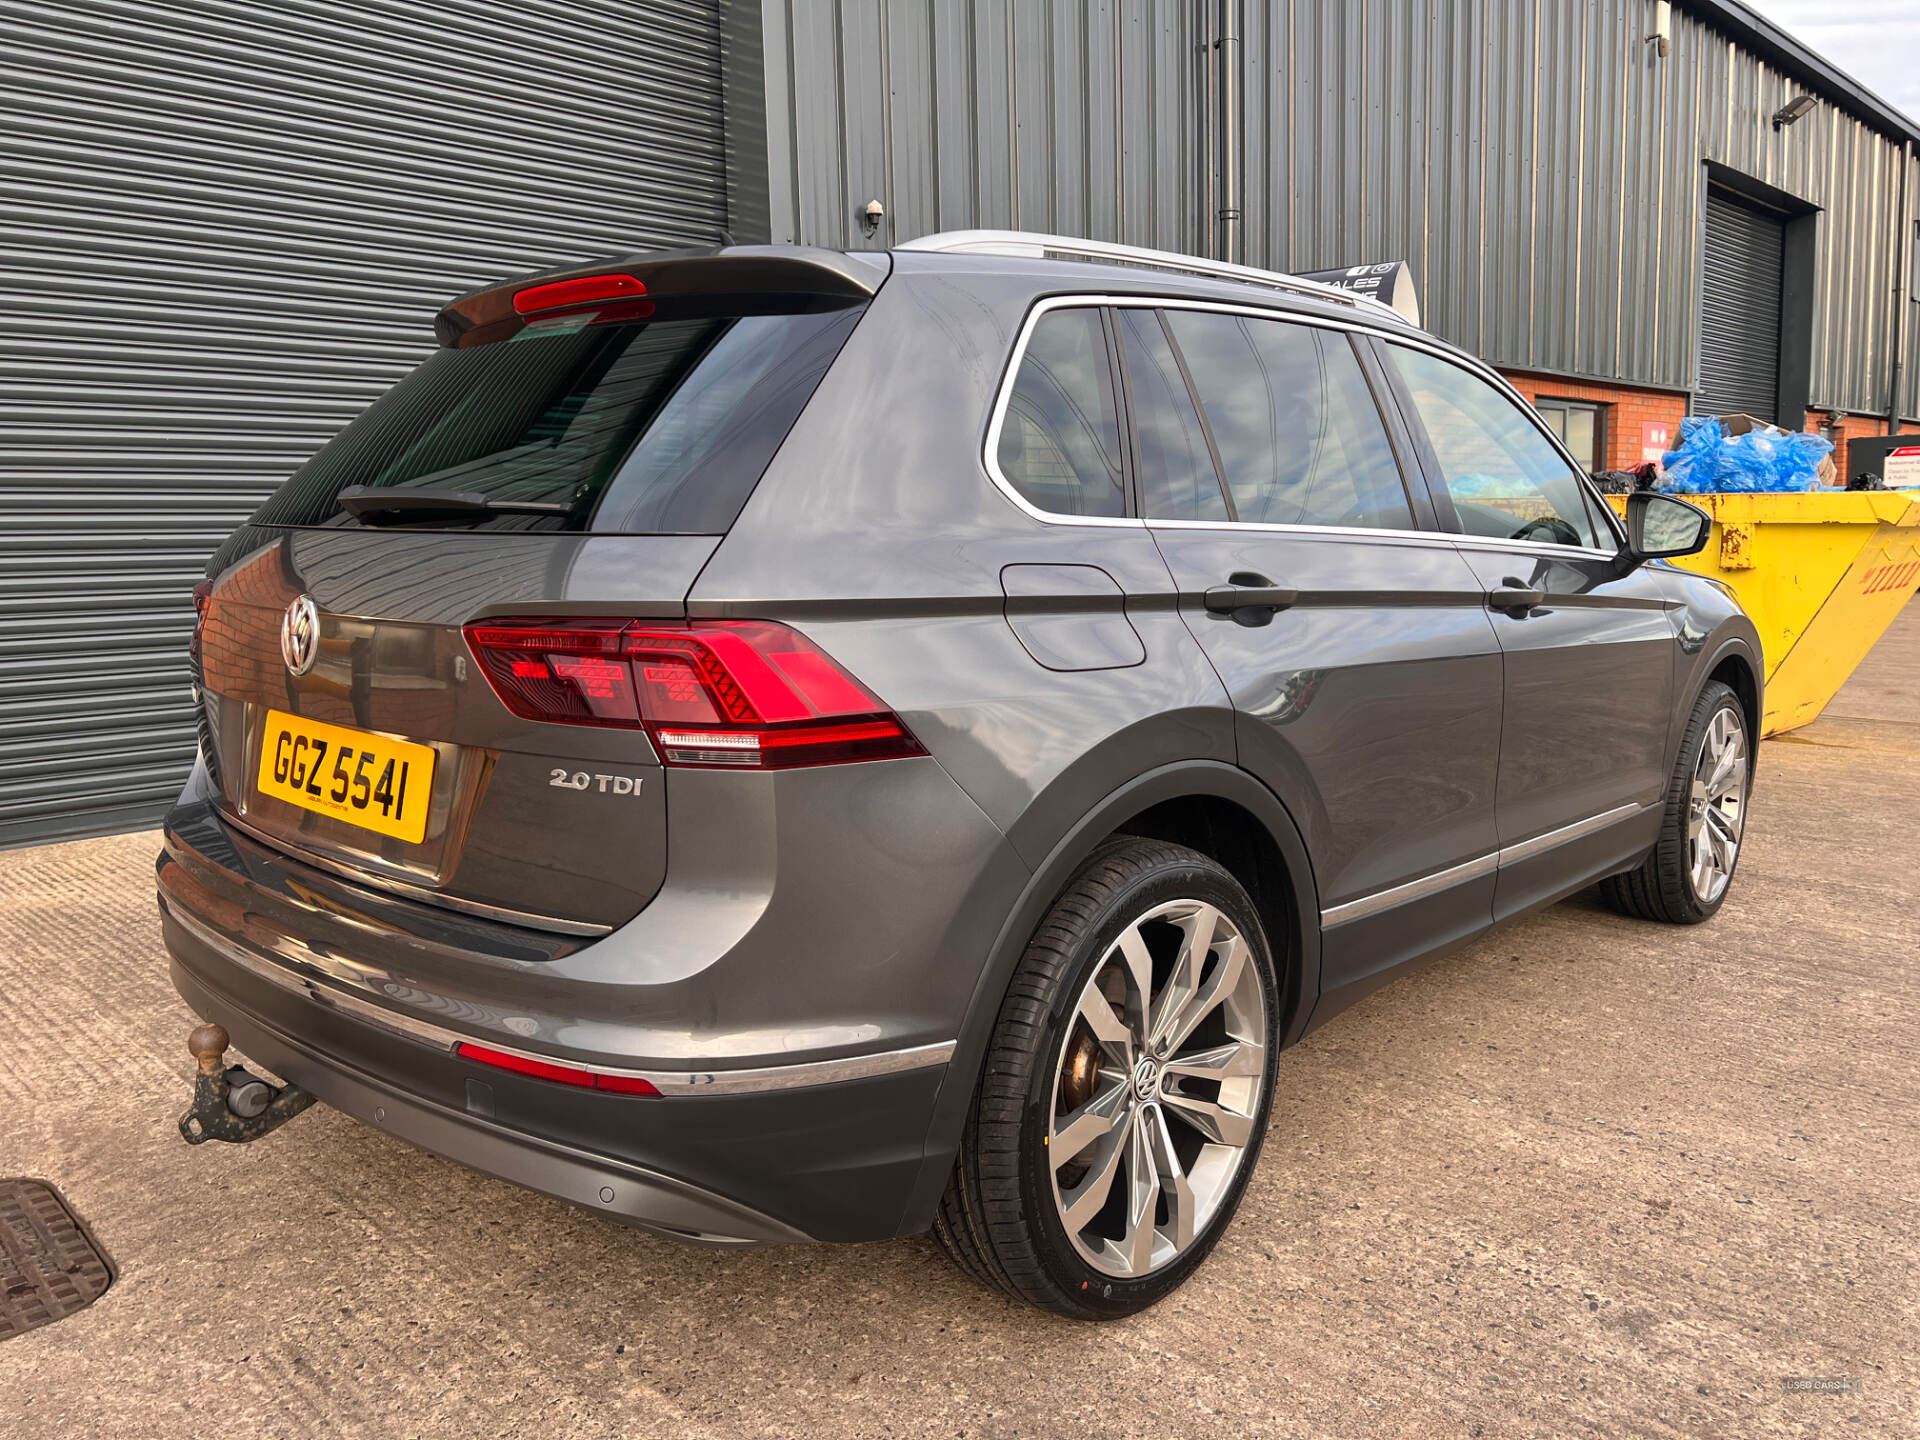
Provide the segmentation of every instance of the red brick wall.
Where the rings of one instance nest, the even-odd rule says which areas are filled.
[[[1843,417],[1837,433],[1833,437],[1837,448],[1834,457],[1836,483],[1844,485],[1849,474],[1845,452],[1846,443],[1856,438],[1884,436],[1891,433],[1884,416],[1848,414]],[[1823,410],[1808,410],[1805,428],[1808,432],[1823,433],[1830,412]],[[1905,422],[1898,433],[1915,433],[1917,428],[1913,422]]]
[[[1606,469],[1628,469],[1642,462],[1642,427],[1644,422],[1656,422],[1668,426],[1668,447],[1677,444],[1679,423],[1686,413],[1685,394],[1681,393],[1575,380],[1516,371],[1505,371],[1506,378],[1531,402],[1542,397],[1584,401],[1604,405]]]

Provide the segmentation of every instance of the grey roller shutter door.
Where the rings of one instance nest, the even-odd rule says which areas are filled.
[[[1720,415],[1746,413],[1768,421],[1778,421],[1784,241],[1783,219],[1710,191],[1706,205],[1700,349],[1700,386],[1693,408],[1699,413]]]
[[[192,586],[209,552],[296,464],[419,358],[431,341],[430,316],[447,297],[481,282],[543,265],[635,248],[714,243],[725,224],[718,0],[182,0],[0,0],[7,42],[0,64],[0,810],[0,845],[151,823],[180,788],[195,742],[184,660]]]

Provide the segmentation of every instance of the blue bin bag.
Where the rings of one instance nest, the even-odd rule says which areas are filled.
[[[1729,435],[1723,423],[1716,417],[1694,416],[1682,421],[1679,446],[1662,457],[1664,477],[1657,488],[1668,493],[1801,493],[1822,488],[1817,472],[1821,461],[1833,451],[1832,443],[1815,434],[1758,428],[1741,435]]]

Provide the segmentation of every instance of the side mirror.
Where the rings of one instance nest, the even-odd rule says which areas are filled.
[[[1641,490],[1630,495],[1626,501],[1627,553],[1634,564],[1651,559],[1676,557],[1697,553],[1705,547],[1711,531],[1712,517],[1700,507],[1671,495]]]

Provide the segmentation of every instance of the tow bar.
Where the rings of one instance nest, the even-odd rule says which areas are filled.
[[[315,1097],[292,1084],[278,1087],[238,1066],[224,1066],[223,1059],[231,1041],[226,1029],[211,1022],[195,1028],[188,1037],[188,1047],[198,1063],[192,1105],[179,1121],[179,1129],[186,1142],[197,1145],[211,1139],[237,1144],[250,1142],[265,1136],[315,1103]]]

